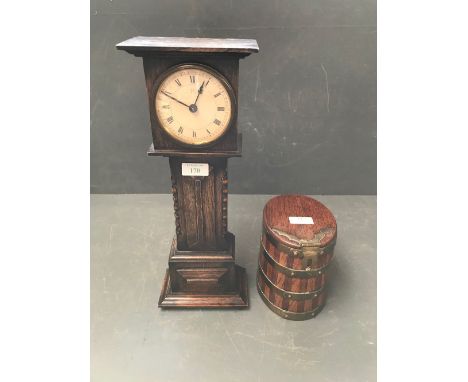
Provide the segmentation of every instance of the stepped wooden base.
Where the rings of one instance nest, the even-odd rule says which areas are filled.
[[[169,270],[167,270],[158,304],[159,307],[164,308],[235,308],[239,309],[248,307],[248,289],[246,273],[244,268],[235,265],[236,277],[236,283],[237,289],[233,292],[228,292],[216,294],[206,294],[190,292],[172,292],[171,287]]]
[[[158,304],[162,308],[248,308],[248,289],[245,269],[235,264],[235,236],[228,232],[225,236],[227,245],[225,249],[204,251],[198,250],[177,250],[177,238],[174,238],[170,252],[168,265]]]

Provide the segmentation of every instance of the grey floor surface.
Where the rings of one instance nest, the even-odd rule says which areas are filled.
[[[285,320],[275,315],[263,304],[255,288],[255,279],[262,209],[269,196],[257,195],[231,195],[229,201],[229,230],[236,235],[236,262],[247,269],[250,293],[250,308],[246,310],[193,310],[163,311],[156,307],[167,263],[170,244],[174,234],[174,221],[171,195],[91,195],[91,378],[92,382],[251,381],[350,381],[363,382],[376,380],[376,196],[324,196],[316,197],[331,209],[338,221],[338,238],[335,261],[331,269],[327,306],[315,319],[299,322]]]

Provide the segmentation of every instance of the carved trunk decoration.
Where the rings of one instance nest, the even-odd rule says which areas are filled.
[[[203,162],[208,164],[209,170],[209,176],[182,176],[182,163],[199,163],[199,160],[173,157],[169,159],[171,173],[173,198],[176,221],[177,249],[182,250],[197,250],[204,249],[208,250],[221,249],[227,249],[227,243],[225,237],[227,229],[227,204],[228,200],[227,191],[227,158],[214,158]],[[186,211],[182,216],[179,211]]]

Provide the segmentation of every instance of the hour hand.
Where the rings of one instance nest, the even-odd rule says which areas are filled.
[[[200,95],[203,91],[205,81],[204,80],[198,91],[198,92]]]
[[[195,106],[197,102],[200,95],[201,93],[202,95],[204,84],[205,81],[204,80],[198,91],[198,94],[194,103]]]
[[[162,91],[163,94],[177,102],[189,108],[189,105],[188,105],[181,101],[170,95],[164,91]]]

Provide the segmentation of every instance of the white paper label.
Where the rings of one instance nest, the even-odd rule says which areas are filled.
[[[182,175],[185,176],[208,176],[209,174],[209,167],[208,163],[182,163]]]
[[[312,217],[302,217],[290,216],[289,219],[290,224],[314,224]]]

